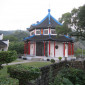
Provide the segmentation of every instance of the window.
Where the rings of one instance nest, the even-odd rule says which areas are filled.
[[[35,34],[33,30],[30,35],[34,35]]]
[[[44,29],[44,34],[48,34],[48,29]]]
[[[40,35],[40,30],[36,30],[36,34],[39,35]]]
[[[51,34],[56,34],[56,33],[55,29],[51,29]]]
[[[34,32],[32,32],[31,35],[34,35]]]

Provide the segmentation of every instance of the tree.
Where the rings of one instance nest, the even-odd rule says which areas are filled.
[[[18,30],[16,31],[14,31],[16,32],[12,35],[18,38],[18,41],[22,41],[24,37],[30,36],[28,35],[30,34],[24,31]]]
[[[70,33],[71,31],[70,27],[69,29],[68,26],[65,24],[61,25],[63,26],[58,26],[56,27],[56,31],[57,35],[66,35]]]
[[[57,35],[61,34],[62,35],[66,35],[70,33],[71,31],[71,15],[68,11],[68,13],[63,14],[61,18],[59,18],[59,21],[64,24],[61,26],[57,26],[56,29]]]
[[[56,28],[57,32],[57,34],[64,34],[68,33],[72,36],[77,36],[77,39],[79,37],[81,39],[85,39],[85,5],[82,6],[77,9],[75,7],[71,12],[71,13],[68,12],[63,14],[61,18],[58,20],[63,23],[63,26],[57,26],[57,30]],[[59,29],[58,30],[58,28],[59,28]],[[65,30],[64,31],[64,29],[65,29]],[[72,31],[71,32],[71,30],[72,30]]]
[[[17,54],[23,54],[24,52],[24,42],[10,42],[9,47],[9,51],[12,50],[16,50]]]
[[[76,36],[83,40],[84,38],[85,40],[85,5],[82,6],[77,9],[74,8],[71,12],[72,17],[71,15],[72,21],[71,22],[73,27],[75,31],[72,33],[71,34],[72,36]]]
[[[18,30],[16,31],[12,34],[4,36],[4,39],[9,39],[10,42],[14,41],[12,42],[20,41],[20,43],[23,39],[25,37],[29,36],[29,33],[25,32],[25,31]]]
[[[68,13],[64,13],[60,19],[59,17],[59,21],[62,23],[70,24],[71,22],[71,13],[67,12]]]
[[[78,28],[78,20],[79,22],[78,17],[78,9],[74,8],[71,12],[71,24],[74,28],[76,31]]]
[[[9,39],[10,43],[9,44],[9,50],[16,50],[18,54],[23,54],[24,52],[24,45],[23,38],[28,36],[30,34],[24,31],[18,30],[16,31],[12,34],[7,36],[4,36],[4,39]]]
[[[7,35],[9,36],[4,36],[4,39],[7,39],[11,42],[16,41],[18,41],[18,38],[12,35]]]
[[[78,23],[81,29],[82,28],[84,31],[85,29],[85,5],[83,5],[83,6],[79,8],[79,12],[78,15],[79,19],[79,23]]]
[[[81,28],[82,38],[83,39],[85,39],[85,5],[83,5],[83,6],[79,8],[79,12],[78,14],[79,20],[79,24],[78,22],[79,25],[80,30]]]

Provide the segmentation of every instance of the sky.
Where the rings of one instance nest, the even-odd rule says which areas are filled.
[[[72,12],[70,11],[74,8],[78,8],[79,6],[83,6],[85,4],[85,0],[0,0],[0,30],[7,30],[5,31],[10,30],[26,30],[26,28],[29,28],[31,24],[33,24],[37,22],[37,21],[41,21],[48,13],[48,9],[51,9],[51,15],[57,19],[58,21],[58,17],[59,19],[62,15],[63,14],[67,12]]]

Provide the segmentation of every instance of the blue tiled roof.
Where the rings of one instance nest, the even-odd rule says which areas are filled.
[[[73,38],[68,37],[70,36],[63,35],[67,38],[73,40]]]
[[[57,25],[63,25],[53,17],[50,13],[50,9],[48,9],[48,13],[46,17],[36,24],[32,24],[30,28],[27,30],[32,30],[34,28],[46,28],[50,26],[53,28],[56,28]]]

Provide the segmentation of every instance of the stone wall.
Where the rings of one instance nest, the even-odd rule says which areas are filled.
[[[73,61],[68,62],[65,61],[61,62],[50,65],[40,68],[41,70],[41,75],[36,81],[35,85],[49,85],[49,82],[54,80],[55,76],[57,75],[57,73],[61,68],[66,66],[69,67],[69,66],[72,67],[79,69],[85,70],[85,61],[75,61],[71,62]],[[51,70],[51,71],[50,72],[50,70]]]

